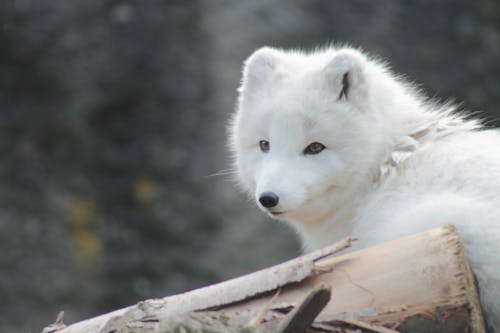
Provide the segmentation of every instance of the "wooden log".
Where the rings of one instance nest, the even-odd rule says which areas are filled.
[[[441,332],[485,332],[473,276],[467,261],[464,249],[453,227],[445,226],[433,230],[344,255],[333,256],[336,252],[349,246],[352,240],[347,240],[277,266],[215,285],[162,299],[145,301],[133,306],[65,327],[61,320],[43,330],[48,333],[84,333],[173,332],[182,329],[186,332],[304,332],[303,322],[315,318],[310,327],[310,332]],[[325,288],[329,290],[327,299]]]
[[[319,284],[331,285],[332,299],[316,320],[316,322],[347,325],[359,322],[386,327],[403,332],[485,332],[484,321],[481,312],[473,276],[466,257],[465,251],[453,226],[446,226],[337,257],[316,261],[316,267],[330,272],[311,277],[300,283],[284,287],[279,298],[271,309],[275,311],[292,305],[315,286]],[[260,307],[267,302],[267,298],[259,298],[250,301],[226,307],[224,311],[228,315],[239,313]],[[317,327],[329,327],[321,324]]]

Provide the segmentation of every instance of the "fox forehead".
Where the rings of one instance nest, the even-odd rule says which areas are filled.
[[[260,140],[281,141],[291,140],[305,144],[309,141],[319,141],[325,143],[333,139],[335,133],[344,132],[350,127],[349,123],[355,119],[347,113],[327,96],[328,93],[315,89],[287,91],[276,86],[271,93],[264,99],[253,95],[242,108],[240,126],[244,125],[245,129],[239,132],[246,145],[252,144],[259,136]]]
[[[263,91],[267,91],[265,95],[257,96],[252,96],[247,99],[247,104],[242,106],[243,110],[251,119],[256,117],[267,120],[276,116],[280,119],[298,117],[302,119],[301,123],[307,128],[311,128],[327,119],[338,118],[342,118],[342,108],[339,108],[328,87],[324,87],[314,84],[295,84],[289,81],[275,83],[270,82],[263,85]]]
[[[288,147],[292,146],[296,143],[302,143],[311,132],[315,124],[311,117],[306,116],[302,113],[297,113],[286,111],[279,111],[272,114],[267,128],[268,133],[267,134],[273,148]]]

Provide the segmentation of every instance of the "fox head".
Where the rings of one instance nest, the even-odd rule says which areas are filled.
[[[373,178],[382,139],[375,134],[382,132],[376,128],[384,125],[379,120],[380,107],[388,97],[375,94],[383,83],[377,80],[383,73],[383,67],[374,65],[361,53],[353,49],[329,49],[323,52],[307,53],[285,51],[264,47],[254,52],[245,62],[237,109],[230,127],[231,141],[235,167],[241,185],[255,200],[259,207],[273,218],[289,220],[304,225],[320,224],[350,199],[349,194]]]

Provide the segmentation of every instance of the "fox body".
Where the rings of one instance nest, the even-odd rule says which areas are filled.
[[[393,74],[386,65],[354,49],[333,47],[314,52],[286,51],[265,47],[254,52],[245,62],[237,109],[230,127],[230,142],[239,181],[243,189],[252,195],[260,209],[274,218],[288,221],[300,235],[305,250],[317,249],[347,236],[358,237],[357,248],[366,247],[445,224],[455,224],[464,243],[479,285],[482,303],[491,329],[500,332],[500,131],[482,127],[479,121],[464,118],[453,105],[437,103],[427,99],[412,85]]]

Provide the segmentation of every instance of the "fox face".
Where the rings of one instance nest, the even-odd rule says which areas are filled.
[[[313,55],[284,52],[269,48],[264,48],[255,52],[245,63],[238,108],[231,126],[231,145],[234,155],[234,161],[240,183],[252,196],[259,207],[273,218],[290,220],[308,224],[320,224],[346,198],[345,194],[360,184],[370,174],[376,154],[377,138],[373,137],[373,126],[377,126],[377,113],[370,109],[370,84],[365,73],[366,68],[364,57],[353,49]]]

